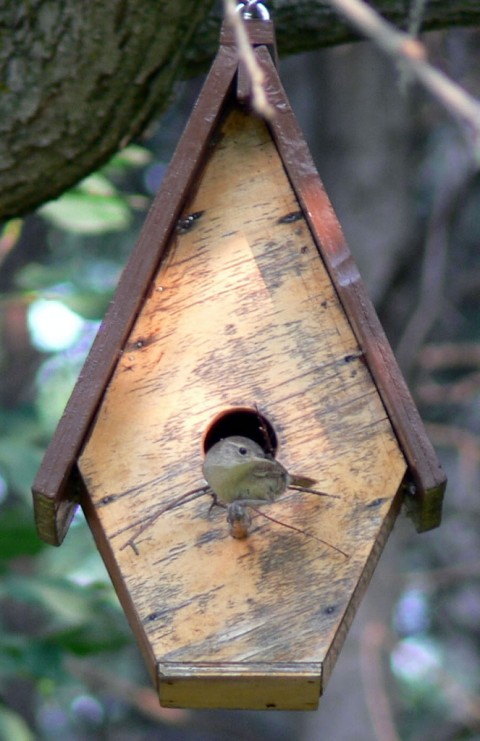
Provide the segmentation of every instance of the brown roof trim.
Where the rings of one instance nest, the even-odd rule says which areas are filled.
[[[269,53],[261,47],[255,51],[266,77],[267,93],[277,113],[268,124],[286,170],[309,224],[320,254],[324,262],[354,331],[406,459],[415,486],[412,515],[418,531],[428,530],[440,524],[442,499],[446,484],[446,477],[428,437],[416,406],[412,398],[345,240],[341,227],[319,177],[309,151]]]

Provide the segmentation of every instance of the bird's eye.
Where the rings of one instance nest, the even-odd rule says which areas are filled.
[[[243,447],[239,447],[238,450],[239,454],[243,456],[247,455],[247,448]]]

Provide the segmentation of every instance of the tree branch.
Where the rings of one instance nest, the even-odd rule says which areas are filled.
[[[275,23],[277,44],[280,56],[304,52],[357,40],[361,37],[357,31],[322,0],[264,0]],[[480,26],[480,4],[462,0],[430,0],[426,5],[422,17],[422,32],[438,30],[456,26]],[[199,68],[206,68],[218,45],[218,30],[222,17],[221,9],[217,8],[210,13],[199,28],[187,53],[187,74],[197,74]],[[369,3],[384,19],[403,30],[408,30],[410,22],[410,0],[400,3],[396,0],[371,0]]]
[[[0,7],[0,220],[24,213],[57,196],[104,163],[119,149],[142,131],[146,124],[168,104],[175,79],[206,70],[217,47],[221,9],[209,14],[213,1],[180,0],[176,3],[160,0],[106,0],[102,3],[79,3],[74,0],[52,3],[48,0],[4,0]],[[350,27],[320,0],[266,0],[275,21],[280,54],[287,54],[344,42],[356,37]],[[480,4],[457,0],[437,0],[426,5],[423,29],[460,25],[480,24]],[[408,3],[399,3],[395,0],[376,0],[374,5],[389,21],[406,28]]]
[[[392,58],[401,61],[409,75],[418,82],[434,96],[438,102],[448,109],[455,117],[468,127],[468,133],[473,139],[474,151],[480,143],[480,103],[452,81],[444,74],[429,64],[427,60],[425,47],[407,33],[398,30],[386,21],[362,0],[325,0],[333,9],[345,16],[352,25]]]

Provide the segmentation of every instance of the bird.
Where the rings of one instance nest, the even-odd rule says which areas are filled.
[[[250,438],[235,435],[224,438],[213,445],[206,454],[203,465],[203,474],[207,483],[221,505],[227,506],[234,502],[247,502],[251,504],[261,504],[274,501],[283,494],[289,486],[309,491],[315,480],[308,477],[290,474],[284,466],[271,455],[265,452],[259,444]]]

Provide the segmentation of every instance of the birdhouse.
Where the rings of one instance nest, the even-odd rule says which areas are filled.
[[[353,260],[281,84],[275,64],[274,32],[270,20],[252,19],[244,21],[273,114],[266,119],[250,109],[250,80],[229,27],[223,27],[219,50],[119,285],[33,486],[36,522],[40,538],[59,546],[80,503],[157,688],[161,705],[172,707],[314,709],[324,689],[344,639],[402,503],[406,502],[419,532],[439,526],[445,478]],[[313,490],[289,489],[273,503],[252,508],[245,538],[232,537],[222,507],[212,507],[202,472],[203,459],[214,444],[233,435],[248,438],[264,448],[265,457],[316,481]]]

